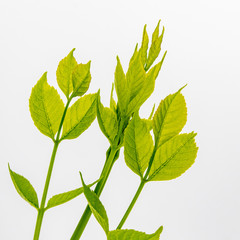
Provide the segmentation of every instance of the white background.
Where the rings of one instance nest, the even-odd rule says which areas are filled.
[[[0,240],[32,239],[34,230],[37,212],[17,195],[9,176],[7,165],[8,161],[12,169],[29,179],[41,198],[46,174],[53,145],[49,139],[40,133],[34,125],[28,109],[28,101],[32,88],[44,72],[48,71],[48,83],[57,87],[55,73],[59,61],[69,53],[72,48],[76,48],[75,56],[78,61],[85,63],[92,59],[91,71],[92,80],[89,92],[96,92],[100,87],[102,101],[107,106],[116,64],[116,55],[120,55],[125,71],[136,43],[141,41],[142,30],[145,23],[150,36],[160,18],[166,29],[162,49],[168,51],[163,67],[157,80],[155,92],[141,109],[141,116],[146,117],[150,113],[153,102],[157,104],[167,95],[174,92],[187,83],[189,84],[183,91],[188,106],[188,122],[183,132],[196,131],[199,150],[196,162],[182,177],[172,181],[149,183],[144,189],[124,227],[152,233],[161,225],[165,226],[161,240],[235,240],[240,238],[240,144],[239,139],[240,125],[240,13],[239,0],[209,0],[195,1],[191,0],[145,1],[115,0],[89,1],[74,0],[62,1],[9,0],[0,2],[0,107],[1,111],[0,126]],[[108,142],[99,129],[96,120],[89,129],[76,140],[66,141],[61,144],[56,159],[48,196],[72,189],[80,186],[79,169],[83,174],[86,182],[91,182],[97,179],[103,165]],[[120,158],[116,163],[101,198],[106,208],[110,222],[110,228],[115,229],[140,183],[138,177],[125,166],[122,151]],[[85,198],[81,196],[64,205],[51,209],[45,215],[40,240],[64,240],[69,239],[86,205]],[[85,240],[98,239],[105,239],[104,233],[93,217],[81,238]]]

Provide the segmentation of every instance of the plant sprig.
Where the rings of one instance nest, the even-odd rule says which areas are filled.
[[[155,104],[148,119],[140,118],[139,111],[144,102],[150,97],[154,90],[156,81],[166,55],[166,51],[159,62],[155,63],[159,56],[164,33],[164,26],[160,34],[160,20],[152,35],[151,45],[149,39],[145,25],[143,31],[142,41],[140,49],[137,44],[130,60],[126,74],[123,68],[119,57],[117,55],[117,63],[110,98],[110,106],[106,107],[101,103],[100,92],[85,95],[89,87],[91,79],[90,67],[92,62],[78,64],[73,54],[75,50],[74,48],[59,64],[56,72],[58,85],[66,97],[66,105],[60,97],[57,90],[47,83],[47,73],[44,73],[32,90],[29,102],[30,113],[35,125],[41,133],[51,138],[54,144],[41,201],[39,205],[38,196],[32,185],[27,179],[11,170],[9,165],[9,171],[15,187],[20,196],[36,209],[38,213],[34,235],[34,240],[38,240],[45,211],[51,208],[67,202],[83,193],[88,203],[70,240],[76,240],[80,239],[92,213],[103,229],[108,240],[133,240],[137,239],[146,240],[158,240],[162,231],[163,227],[159,227],[153,235],[131,229],[121,229],[135,204],[146,183],[153,181],[163,181],[175,179],[184,173],[194,163],[198,149],[195,142],[196,133],[181,133],[187,119],[187,112],[186,103],[181,91],[185,86],[181,88],[175,93],[169,95],[161,101],[155,112]],[[88,129],[96,117],[101,130],[108,140],[110,145],[106,153],[106,160],[98,180],[88,185],[84,181],[80,172],[82,187],[52,196],[46,204],[48,190],[55,160],[58,147],[62,140],[75,139]],[[110,231],[107,213],[99,198],[104,188],[113,167],[118,158],[122,147],[124,147],[124,156],[126,164],[132,171],[140,177],[140,184],[130,204],[116,229]],[[115,89],[118,101],[112,97]],[[94,191],[89,188],[96,184]],[[75,97],[76,101],[70,104]]]

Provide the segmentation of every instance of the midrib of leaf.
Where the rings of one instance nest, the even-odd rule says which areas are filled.
[[[67,137],[76,127],[80,124],[81,120],[76,124],[74,125],[76,126],[74,126],[70,129],[69,130],[66,134],[61,137],[61,140]],[[93,105],[96,100],[96,98],[92,103],[91,105],[85,114],[84,116],[83,114],[82,120],[92,108]],[[77,109],[75,109],[76,118],[78,118],[77,115]],[[72,122],[71,125],[73,125]],[[84,121],[86,121],[85,119]],[[70,120],[71,122],[71,119]]]
[[[187,143],[195,137],[195,134],[192,134],[194,135],[185,142],[185,143],[180,146],[179,147],[174,153],[174,154],[169,157],[165,162],[160,165],[160,167],[155,170],[147,180],[148,181],[149,181],[155,177],[161,170],[162,169],[176,156]],[[157,149],[158,149],[161,147],[159,146]]]

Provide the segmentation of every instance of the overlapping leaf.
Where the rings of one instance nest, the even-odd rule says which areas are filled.
[[[91,62],[86,63],[88,64],[80,64],[75,67],[73,72],[72,74],[73,92],[73,96],[81,96],[84,94],[85,94],[89,87],[91,79],[90,68],[90,64]]]
[[[108,234],[109,230],[109,226],[107,214],[105,209],[98,197],[93,191],[91,191],[89,187],[85,184],[81,174],[80,172],[81,179],[84,190],[84,194],[88,202],[90,208],[92,212],[96,219],[102,227],[106,234]]]
[[[118,123],[116,113],[111,109],[103,106],[101,102],[100,101],[100,96],[98,97],[97,106],[97,115],[99,126],[105,136],[107,137],[111,144],[113,144],[113,142],[117,134],[118,130]]]
[[[97,95],[99,94],[89,94],[84,96],[79,99],[68,109],[65,120],[63,124],[63,128],[62,137],[61,139],[72,139],[76,138],[88,128],[94,120],[96,116],[96,109]]]
[[[125,131],[124,142],[124,154],[126,163],[129,168],[134,172],[140,176],[143,177],[144,172],[146,169],[153,150],[153,141],[147,125],[145,121],[141,120],[137,113],[135,113],[131,121]]]
[[[119,230],[109,231],[107,239],[110,240],[159,240],[161,232],[162,232],[163,227],[161,226],[155,233],[151,234],[147,234],[143,232],[132,230]]]
[[[53,139],[58,130],[64,109],[64,105],[56,89],[48,85],[46,73],[45,72],[37,83],[33,88],[29,101],[29,106],[31,114],[32,120],[33,118],[34,123],[41,133]]]
[[[17,191],[21,197],[25,200],[31,205],[37,209],[39,208],[39,206],[37,194],[30,182],[27,179],[11,170],[9,165],[8,165],[11,178],[14,185]]]
[[[46,209],[47,209],[60,205],[69,201],[73,199],[83,193],[83,187],[82,187],[70,191],[55,195],[49,199]],[[94,185],[94,184],[99,181],[95,181],[94,183],[88,185],[88,187],[90,187]]]
[[[148,180],[153,181],[171,180],[178,177],[186,171],[194,162],[197,155],[197,151],[198,149],[196,145],[194,137],[197,135],[193,132],[188,134],[181,134],[176,136],[165,143],[158,148],[155,155],[152,166],[150,171]]]
[[[58,66],[56,74],[57,78],[57,81],[60,88],[66,96],[68,98],[73,89],[72,82],[72,77],[73,69],[77,66],[77,62],[73,55],[73,53],[75,49],[73,49],[65,58],[61,60]]]
[[[180,92],[182,88],[174,94],[171,94],[167,96],[164,100],[162,100],[157,110],[154,115],[153,120],[153,130],[154,132],[156,145],[160,145],[167,141],[174,136],[181,132],[181,131],[185,124],[187,120],[187,111],[186,104],[185,100],[183,96]]]

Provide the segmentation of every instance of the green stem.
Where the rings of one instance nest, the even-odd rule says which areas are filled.
[[[66,114],[68,108],[72,98],[71,96],[68,100],[68,101],[64,110],[62,117],[57,134],[56,140],[54,140],[54,146],[50,162],[46,179],[43,193],[41,202],[40,207],[38,210],[38,212],[36,224],[35,229],[34,236],[33,240],[38,240],[39,238],[40,232],[44,214],[46,209],[45,208],[46,199],[49,186],[53,168],[57,150],[58,148],[58,146],[61,140],[59,140],[61,131]]]
[[[141,180],[141,182],[138,188],[136,193],[135,193],[134,197],[131,202],[128,208],[120,222],[118,226],[117,225],[117,229],[121,229],[126,220],[135,204],[144,186],[146,182],[145,180]]]
[[[110,173],[114,163],[116,160],[116,156],[117,152],[119,149],[119,142],[120,138],[123,133],[126,123],[123,119],[120,123],[118,134],[115,140],[115,144],[111,148],[111,150],[109,155],[106,159],[105,164],[101,173],[100,178],[102,178],[102,179],[96,186],[94,191],[98,197],[100,196],[103,190]],[[77,226],[71,238],[71,240],[79,240],[90,218],[92,213],[89,207],[90,206],[87,206],[80,220],[79,221]]]
[[[151,169],[154,158],[156,151],[156,147],[155,147],[151,156],[147,170],[144,176],[144,177],[141,178],[141,182],[129,206],[120,222],[117,228],[117,229],[121,229],[126,220],[135,204],[145,184],[148,180],[147,178]]]

